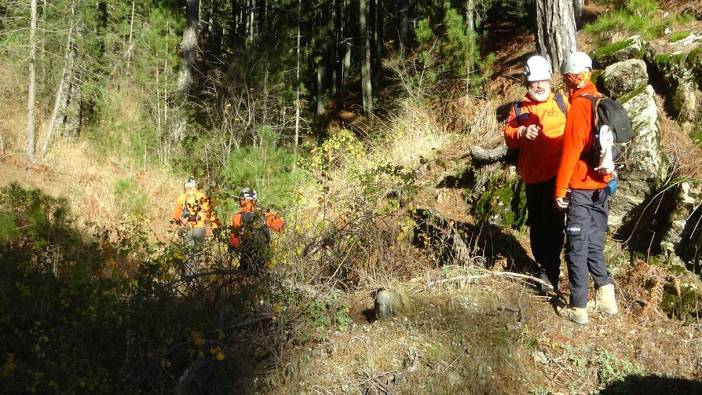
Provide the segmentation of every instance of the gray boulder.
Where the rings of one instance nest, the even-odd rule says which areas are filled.
[[[689,180],[680,183],[675,199],[675,206],[671,214],[670,221],[670,225],[661,243],[661,248],[665,255],[672,256],[677,252],[688,260],[693,259],[696,254],[692,254],[689,252],[696,252],[699,248],[699,234],[702,233],[702,224],[697,224],[697,218],[691,214],[702,204],[702,182]],[[693,262],[686,262],[689,264]]]
[[[620,181],[618,191],[612,198],[609,220],[609,225],[615,230],[619,228],[633,208],[641,204],[650,193],[657,188],[665,177],[667,171],[660,143],[659,114],[655,99],[655,92],[651,86],[647,85],[646,87],[630,94],[629,97],[624,98],[622,104],[629,115],[632,124],[633,134],[628,150],[626,167],[619,173]]]
[[[596,68],[604,68],[615,63],[631,59],[643,59],[646,51],[647,45],[641,38],[639,35],[635,35],[618,42],[616,42],[606,46],[598,48],[590,54]]]
[[[619,98],[630,92],[635,91],[646,86],[649,78],[645,62],[640,59],[630,59],[624,61],[618,62],[611,65],[606,68],[600,77],[601,83],[604,93],[615,99]]]
[[[671,108],[677,116],[678,120],[685,122],[694,122],[700,119],[700,105],[702,105],[702,93],[697,87],[697,85],[692,78],[687,78],[680,81],[670,97]]]
[[[698,108],[702,100],[702,59],[702,36],[693,33],[684,39],[668,44],[650,48],[646,56],[647,60],[668,87],[667,92],[662,92],[667,95],[667,100],[673,116],[683,122],[694,122],[702,119],[702,113]]]

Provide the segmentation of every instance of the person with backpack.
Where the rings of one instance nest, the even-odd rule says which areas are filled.
[[[257,192],[248,187],[241,190],[239,197],[240,210],[232,216],[229,241],[229,251],[239,257],[239,270],[246,273],[259,274],[264,272],[270,259],[270,234],[269,230],[282,231],[285,224],[284,220],[274,212],[267,210],[263,212],[257,208]]]
[[[206,232],[208,226],[214,230],[219,228],[219,222],[213,212],[210,199],[201,191],[197,187],[197,181],[192,177],[188,177],[183,185],[183,192],[177,199],[173,210],[172,217],[173,222],[180,227],[180,232],[184,239],[185,245],[189,251],[189,255],[186,266],[186,273],[191,275],[193,267],[193,259],[204,243]]]
[[[552,204],[556,173],[560,156],[564,128],[566,121],[567,105],[560,93],[552,93],[550,83],[552,73],[551,64],[544,58],[535,54],[526,61],[524,73],[527,93],[520,101],[514,104],[503,128],[504,137],[508,148],[519,148],[518,166],[521,177],[526,186],[526,193],[531,250],[534,257],[539,266],[537,277],[543,282],[539,284],[540,292],[545,293],[551,290],[558,292],[561,260],[560,255],[564,241],[564,214]]]
[[[555,205],[562,210],[567,210],[566,234],[568,239],[567,250],[567,261],[571,294],[569,305],[558,310],[560,314],[577,324],[583,325],[588,322],[588,308],[614,315],[618,310],[612,276],[607,269],[604,256],[604,242],[608,218],[608,197],[613,191],[610,184],[613,169],[609,163],[604,164],[599,158],[611,157],[613,139],[611,134],[597,124],[599,104],[604,99],[591,80],[592,62],[589,56],[582,52],[573,52],[566,57],[561,66],[564,82],[569,91],[570,106],[565,127],[561,157],[556,178],[555,195]],[[595,302],[588,304],[588,293],[589,275],[593,278],[596,290]],[[602,129],[607,133],[601,134]]]

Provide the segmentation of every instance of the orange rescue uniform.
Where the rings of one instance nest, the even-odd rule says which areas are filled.
[[[562,198],[566,196],[568,188],[586,190],[592,190],[604,188],[611,179],[611,175],[602,175],[595,171],[582,156],[583,152],[588,150],[592,143],[592,103],[588,98],[577,98],[583,94],[594,95],[600,95],[593,83],[589,81],[585,86],[572,92],[569,97],[570,105],[563,138],[563,146],[555,184],[555,197]]]
[[[173,210],[172,217],[176,224],[180,223],[185,216],[186,226],[193,228],[200,228],[210,224],[213,229],[218,227],[219,222],[212,210],[211,202],[204,193],[198,190],[190,190],[183,193],[177,198],[175,206]],[[199,202],[199,207],[184,207],[187,205],[186,200],[194,200]],[[188,216],[188,213],[183,213],[184,209],[193,212],[194,216]],[[187,199],[189,195],[194,195],[193,199]]]
[[[513,106],[503,129],[506,145],[510,148],[519,148],[518,168],[524,182],[530,184],[545,182],[553,178],[556,174],[561,151],[562,138],[566,120],[566,116],[560,108],[552,92],[548,100],[541,102],[533,101],[527,94],[520,103],[520,115],[518,120]],[[537,125],[541,130],[535,140],[529,140],[525,137],[520,137],[518,132],[519,126]]]
[[[256,208],[254,204],[251,200],[245,200],[241,209],[241,210],[233,215],[231,221],[231,231],[228,244],[235,248],[239,248],[241,244],[240,231],[243,225],[243,214],[249,212],[256,211]],[[284,220],[273,212],[267,212],[264,214],[266,226],[275,231],[281,231],[284,226]]]

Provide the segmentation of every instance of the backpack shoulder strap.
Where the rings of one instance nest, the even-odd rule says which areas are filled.
[[[558,106],[565,116],[566,114],[567,116],[567,107],[566,107],[564,99],[560,92],[557,92],[555,95],[555,99]]]
[[[516,101],[513,106],[515,114],[515,118],[520,125],[521,125],[520,114],[521,116],[521,101]]]
[[[600,95],[596,96],[588,94],[581,94],[575,98],[579,98],[581,97],[587,99],[591,102],[593,124],[592,125],[593,130],[595,130],[599,121],[599,116],[597,111],[600,101],[605,97]]]

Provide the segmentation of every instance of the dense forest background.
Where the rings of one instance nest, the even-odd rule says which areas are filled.
[[[584,330],[562,321],[526,279],[534,264],[529,255],[522,186],[509,159],[486,165],[475,160],[475,147],[500,148],[502,122],[513,101],[523,96],[522,69],[526,57],[538,51],[557,63],[560,55],[545,38],[559,33],[599,61],[628,45],[632,34],[651,45],[673,42],[699,43],[700,2],[665,0],[560,1],[542,0],[152,0],[146,1],[0,0],[0,393],[381,393],[402,392],[475,393],[633,392],[677,389],[683,393],[698,392],[702,378],[700,253],[700,195],[700,157],[701,116],[683,120],[675,93],[681,85],[698,92],[698,48],[683,56],[657,54],[646,60],[655,94],[656,161],[671,171],[640,191],[632,227],[608,236],[606,255],[616,279],[623,313],[613,320],[597,318]],[[287,219],[285,232],[273,236],[269,272],[256,279],[242,275],[226,251],[226,232],[210,234],[194,275],[182,274],[188,252],[169,218],[175,199],[188,175],[193,175],[213,200],[217,214],[225,225],[236,208],[238,191],[247,185],[258,190],[261,207],[275,210]],[[394,291],[400,318],[376,322],[372,299],[383,289]],[[662,232],[684,219],[680,239],[666,251]],[[654,66],[682,72],[686,83],[670,83]]]

